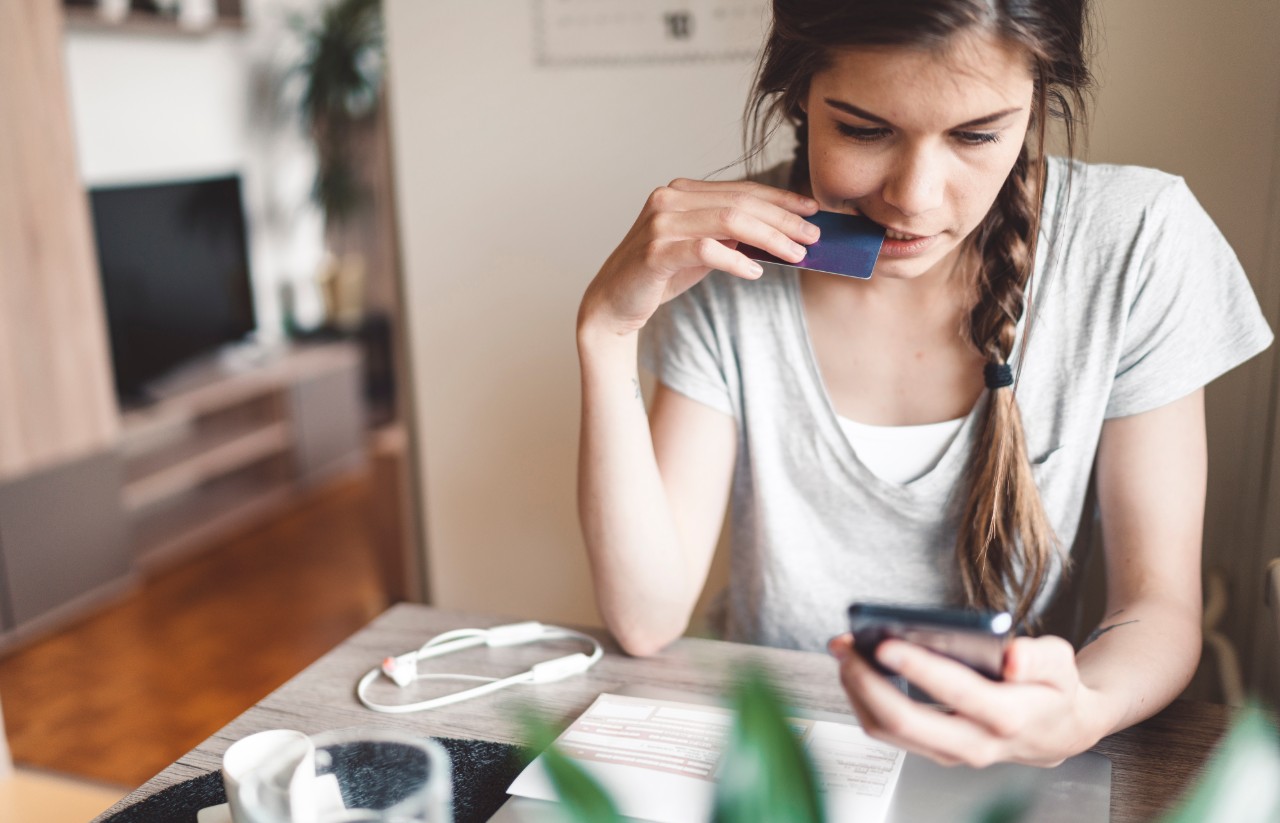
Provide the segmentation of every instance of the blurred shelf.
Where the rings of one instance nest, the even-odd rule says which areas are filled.
[[[286,421],[278,421],[261,427],[233,433],[213,432],[182,441],[161,453],[128,465],[123,493],[126,511],[135,512],[156,504],[167,498],[189,491],[212,479],[252,464],[272,455],[288,453],[292,445],[290,429]]]
[[[236,472],[218,477],[178,498],[167,498],[160,509],[137,517],[134,528],[134,538],[139,548],[135,559],[143,573],[154,571],[201,550],[214,541],[252,525],[275,513],[294,499],[295,492],[285,456],[276,456],[242,468]]]
[[[196,364],[151,387],[154,404],[123,414],[119,453],[123,466],[121,505],[130,524],[135,561],[145,568],[188,554],[297,498],[298,493],[332,475],[366,467],[364,416],[361,401],[361,357],[355,344],[342,342],[289,349],[251,358],[213,359]]]
[[[123,17],[117,20],[106,17],[95,7],[79,5],[63,6],[65,28],[80,31],[95,31],[110,33],[199,37],[218,31],[238,31],[247,28],[244,17],[220,14],[209,22],[197,26],[185,24],[176,17],[152,12],[131,10]]]

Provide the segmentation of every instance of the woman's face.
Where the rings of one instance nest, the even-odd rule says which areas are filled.
[[[887,234],[875,272],[877,276],[905,279],[948,270],[963,240],[982,222],[1014,164],[1025,139],[1032,105],[1033,79],[1025,53],[988,34],[968,33],[957,35],[944,51],[898,47],[857,48],[837,52],[830,67],[814,75],[804,107],[809,120],[809,151],[813,194],[825,210],[862,214],[887,228]]]

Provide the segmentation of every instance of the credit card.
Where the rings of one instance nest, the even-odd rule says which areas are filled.
[[[863,216],[821,211],[806,219],[820,228],[821,235],[818,241],[807,247],[809,253],[797,264],[781,260],[758,248],[741,242],[737,248],[748,257],[758,261],[864,279],[869,279],[879,254],[885,234],[884,228]]]

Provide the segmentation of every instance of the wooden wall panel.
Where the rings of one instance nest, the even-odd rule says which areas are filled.
[[[29,0],[0,3],[0,480],[107,447],[114,442],[119,423],[111,383],[108,343],[86,195],[77,171],[61,41],[61,11],[57,0]]]

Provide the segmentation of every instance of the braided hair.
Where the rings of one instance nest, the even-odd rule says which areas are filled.
[[[992,208],[971,237],[970,254],[977,259],[975,285],[978,295],[967,320],[969,342],[985,358],[989,392],[968,470],[968,487],[961,510],[955,551],[967,602],[983,608],[1011,608],[1019,622],[1025,621],[1044,586],[1052,558],[1060,548],[1037,489],[1027,454],[1023,424],[1007,364],[1014,347],[1016,328],[1027,306],[1027,291],[1033,270],[1043,194],[1044,155],[1031,158],[1028,146],[1024,145]],[[1044,120],[1039,117],[1042,140]]]

